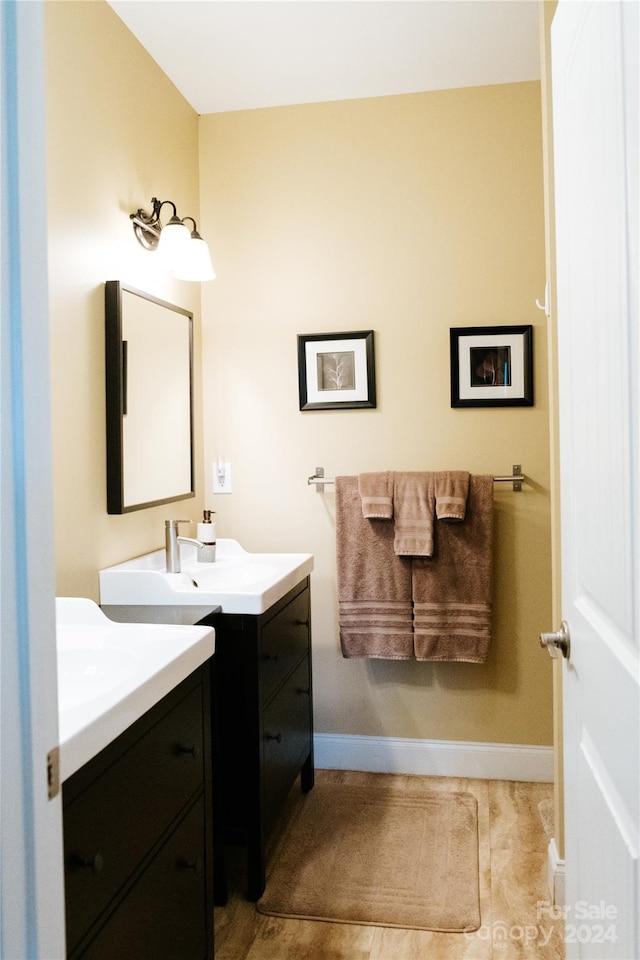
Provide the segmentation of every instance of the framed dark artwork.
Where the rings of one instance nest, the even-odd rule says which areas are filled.
[[[310,410],[376,408],[374,332],[370,330],[342,333],[298,335],[298,358],[299,404],[301,411]]]
[[[450,328],[451,407],[533,406],[533,330],[532,325],[469,327]]]

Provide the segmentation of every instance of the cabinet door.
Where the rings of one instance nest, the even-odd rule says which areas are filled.
[[[113,915],[81,955],[82,960],[176,960],[209,960],[212,955],[207,933],[207,908],[205,884],[205,855],[203,846],[204,824],[204,801],[201,797],[170,837]]]
[[[112,764],[64,807],[65,879],[67,914],[67,946],[72,949],[114,897],[124,883],[203,784],[203,712],[201,687],[199,685],[131,746],[116,762]],[[62,792],[73,796],[71,782]]]
[[[309,590],[305,589],[267,623],[262,628],[260,645],[262,692],[262,703],[266,704],[277,689],[281,682],[299,661],[308,655],[309,647]]]
[[[264,711],[262,744],[263,758],[264,822],[268,826],[279,813],[284,799],[295,779],[303,762],[311,750],[311,713],[309,661],[306,657],[286,682],[278,694]]]

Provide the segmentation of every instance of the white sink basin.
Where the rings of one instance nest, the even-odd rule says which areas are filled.
[[[60,776],[63,781],[99,752],[214,653],[214,631],[209,627],[115,623],[108,619],[96,604],[85,598],[56,598],[56,617],[60,759]]]
[[[313,570],[313,555],[294,553],[252,554],[245,551],[237,541],[220,538],[217,542],[216,561],[211,564],[197,562],[197,546],[190,544],[181,544],[181,574],[167,573],[165,569],[165,553],[162,549],[99,571],[102,607],[154,605],[220,606],[225,613],[244,614],[261,614],[294,587]]]
[[[120,648],[103,648],[93,645],[89,647],[59,648],[57,653],[58,673],[58,698],[67,710],[105,695],[118,686],[129,681],[135,673],[137,659],[128,650]]]

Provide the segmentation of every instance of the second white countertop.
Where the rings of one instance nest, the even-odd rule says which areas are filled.
[[[64,781],[104,748],[196,669],[213,655],[215,647],[214,629],[201,626],[115,623],[107,618],[93,601],[83,598],[56,598],[60,780]]]

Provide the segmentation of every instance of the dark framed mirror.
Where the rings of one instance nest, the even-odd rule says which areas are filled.
[[[193,441],[193,315],[186,309],[169,303],[117,281],[106,281],[105,288],[107,482],[107,510],[109,514],[120,514],[195,496]]]

